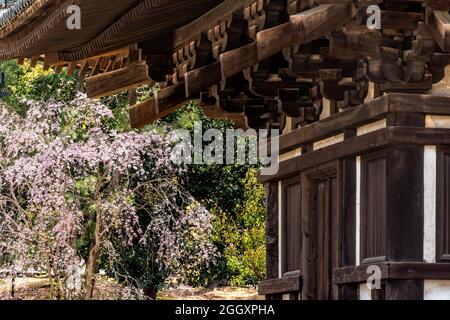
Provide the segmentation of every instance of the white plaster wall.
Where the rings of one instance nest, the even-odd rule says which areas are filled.
[[[425,280],[424,283],[424,300],[450,300],[450,280]]]
[[[280,163],[284,161],[288,160],[301,155],[302,154],[301,149],[302,148],[298,148],[298,149],[293,150],[289,152],[279,155],[279,157],[278,158]]]
[[[355,209],[356,215],[355,223],[356,231],[355,233],[356,237],[355,241],[356,249],[355,247],[356,257],[356,265],[359,266],[360,264],[360,216],[361,204],[360,200],[361,194],[361,158],[360,156],[356,158],[356,211]]]
[[[387,126],[387,121],[386,119],[382,119],[359,127],[357,129],[357,136],[359,136],[376,131],[377,130],[384,128]]]
[[[429,94],[439,96],[450,96],[450,65],[447,65],[445,69],[445,75],[443,79],[439,82],[433,85],[432,89],[430,90]]]
[[[424,155],[424,242],[423,246],[424,258],[424,262],[433,263],[436,261],[436,160],[436,146],[425,146]]]
[[[344,133],[325,139],[319,141],[313,144],[313,149],[314,151],[317,150],[336,144],[344,141]]]
[[[283,130],[282,135],[286,134],[292,131],[293,127],[292,129],[292,117],[286,117],[286,124]]]
[[[441,116],[427,115],[426,118],[425,125],[426,123],[426,128],[450,128],[450,116]]]
[[[320,120],[322,120],[330,116],[331,114],[331,104],[329,99],[323,98],[323,109],[321,114],[320,115]]]
[[[364,102],[367,103],[373,101],[375,98],[375,84],[373,82],[369,82],[369,88],[367,97],[366,97]]]
[[[359,289],[359,300],[372,300],[371,295],[371,291],[368,287],[366,283],[362,284],[360,284]]]

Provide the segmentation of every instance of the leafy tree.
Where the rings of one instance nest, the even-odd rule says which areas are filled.
[[[22,100],[29,99],[36,101],[47,101],[51,100],[68,102],[75,97],[77,82],[75,78],[68,76],[64,72],[57,74],[49,70],[47,71],[43,70],[43,66],[39,64],[33,69],[28,62],[20,66],[14,61],[1,62],[1,67],[5,75],[5,79],[9,94],[4,100],[11,107],[17,111],[23,116],[27,109],[27,105]]]
[[[79,95],[68,104],[53,102],[48,103],[27,101],[28,109],[24,118],[0,105],[0,246],[0,256],[8,254],[14,268],[44,270],[51,279],[53,293],[61,294],[65,297],[74,297],[84,292],[86,298],[92,298],[95,282],[95,275],[99,270],[102,254],[108,262],[110,273],[120,272],[120,254],[124,248],[131,248],[138,243],[149,255],[140,257],[166,277],[183,279],[192,269],[205,267],[214,257],[216,251],[210,241],[212,229],[210,214],[178,185],[177,178],[185,169],[175,165],[170,160],[172,140],[167,136],[154,131],[118,133],[114,128],[113,114],[106,106]],[[128,281],[130,285],[140,288],[139,282]],[[84,273],[84,281],[79,279]]]
[[[191,165],[183,176],[182,182],[185,188],[214,215],[214,241],[221,255],[213,268],[193,275],[193,284],[215,282],[226,280],[235,285],[255,285],[265,277],[265,189],[257,182],[256,175],[258,166],[246,165],[225,165]],[[234,129],[234,123],[228,120],[217,120],[206,117],[201,108],[193,102],[161,121],[176,128],[189,129],[193,135],[194,122],[202,121],[203,131],[213,127],[220,130],[225,134],[226,129]]]
[[[212,268],[191,268],[188,259],[183,262],[185,268],[183,277],[173,276],[170,271],[160,267],[155,261],[152,248],[135,238],[131,244],[125,244],[111,236],[108,240],[117,254],[117,259],[111,260],[108,254],[102,254],[101,267],[123,282],[142,288],[148,296],[154,297],[159,289],[169,280],[178,282],[182,279],[189,279],[190,283],[196,285],[226,280],[235,285],[255,284],[264,277],[264,190],[256,181],[256,167],[247,165],[193,165],[174,177],[180,189],[187,191],[214,215],[212,232],[214,243],[221,255]],[[33,68],[26,64],[22,66],[13,61],[2,63],[1,68],[6,74],[6,81],[10,95],[5,99],[11,114],[26,117],[29,107],[23,100],[30,99],[48,102],[64,102],[70,105],[75,98],[76,90],[80,85],[74,77],[43,70],[41,65]],[[131,130],[128,115],[128,107],[130,103],[141,102],[153,96],[158,86],[145,86],[136,90],[136,94],[124,93],[100,99],[101,103],[111,109],[112,116],[102,117],[101,126],[117,133],[126,133]],[[232,121],[208,119],[195,103],[190,103],[184,108],[172,114],[161,121],[142,130],[142,135],[151,132],[164,136],[167,132],[167,126],[192,130],[195,121],[202,121],[203,129],[217,128],[223,131],[234,128]],[[90,138],[91,120],[90,115],[71,108],[63,108],[60,134],[70,138],[72,142],[86,141]],[[95,207],[86,202],[83,207],[89,218],[84,220],[76,245],[77,251],[84,259],[88,258],[95,233]],[[136,207],[136,215],[140,225],[148,225],[149,221],[147,212],[152,205],[152,195],[148,196],[142,191],[142,196],[135,197]],[[86,198],[92,197],[96,180],[89,176],[76,181],[76,190]],[[181,200],[179,194],[173,194],[179,205]],[[4,138],[0,133],[0,145]]]

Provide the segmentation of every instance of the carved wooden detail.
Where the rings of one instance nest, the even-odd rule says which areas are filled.
[[[94,80],[115,82],[109,78],[132,70],[128,67],[133,61],[129,49],[139,50],[139,60],[147,64],[149,81],[156,81],[177,97],[167,100],[179,105],[179,96],[184,95],[184,100],[198,99],[210,114],[238,119],[239,124],[246,126],[283,128],[287,116],[300,126],[315,122],[322,116],[324,99],[329,100],[332,107],[330,114],[360,105],[367,99],[370,83],[375,84],[376,96],[391,92],[427,93],[433,85],[443,79],[445,67],[450,63],[450,1],[346,0],[341,1],[303,0],[269,0],[181,1],[168,6],[169,1],[124,1],[106,10],[121,12],[120,18],[109,21],[88,21],[90,29],[61,43],[51,37],[53,30],[57,34],[62,17],[57,6],[52,6],[53,0],[41,0],[29,7],[27,13],[19,14],[11,24],[0,29],[1,57],[29,58],[32,67],[41,61],[46,69],[53,67],[58,73],[66,67],[69,74],[76,74],[92,86]],[[367,7],[374,4],[381,7],[381,30],[370,30],[367,26]],[[180,15],[177,26],[163,23],[165,13],[168,17],[176,11]],[[45,4],[49,9],[44,19],[33,19]],[[148,119],[157,119],[165,113],[152,110]],[[128,86],[118,86],[104,92],[114,92]],[[142,108],[155,108],[155,104],[150,102]],[[93,6],[89,0],[83,6]],[[95,28],[103,28],[101,32],[94,32]]]

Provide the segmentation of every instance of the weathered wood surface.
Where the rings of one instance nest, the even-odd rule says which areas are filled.
[[[450,98],[441,96],[392,93],[376,99],[370,102],[354,108],[335,114],[320,121],[290,132],[284,135],[280,141],[280,153],[285,153],[297,148],[302,145],[318,141],[335,135],[346,129],[356,128],[368,123],[385,118],[387,113],[396,113],[400,112],[407,113],[415,113],[433,115],[450,116]]]
[[[177,108],[182,106],[186,101],[185,97],[184,84],[179,84],[179,85],[161,89],[156,93],[154,97],[144,102],[134,105],[129,108],[130,116],[130,120],[133,127],[140,128],[172,112]]]
[[[409,261],[404,262],[391,262],[375,263],[375,265],[379,266],[381,270],[381,280],[394,279],[401,279],[422,280],[426,279],[435,280],[450,280],[450,263],[429,263]],[[367,269],[369,265],[363,265],[359,266],[355,266],[340,268],[334,270],[334,280],[336,284],[343,285],[343,284],[362,283],[366,282],[370,274],[367,273]]]
[[[266,184],[266,280],[275,279],[279,277],[279,254],[278,250],[279,244],[279,225],[278,212],[279,204],[278,183]]]
[[[446,1],[415,1],[413,6],[397,1],[387,1],[381,12],[382,31],[369,30],[365,23],[367,2],[343,1],[318,1],[313,4],[298,0],[290,0],[282,5],[274,0],[253,0],[139,1],[133,0],[109,2],[107,7],[100,1],[78,1],[82,11],[91,13],[83,16],[83,32],[75,30],[68,31],[64,23],[68,13],[62,12],[66,2],[57,7],[52,0],[35,1],[26,13],[21,14],[6,28],[0,29],[0,57],[30,58],[33,66],[42,60],[46,69],[54,66],[59,73],[66,65],[69,74],[76,74],[77,68],[81,79],[115,71],[130,63],[128,54],[116,52],[133,45],[142,50],[142,58],[149,66],[149,75],[156,81],[164,82],[164,87],[176,86],[183,82],[186,99],[197,99],[202,95],[202,103],[210,103],[223,110],[223,117],[237,118],[230,113],[243,114],[247,121],[239,121],[258,128],[269,127],[284,129],[288,116],[294,118],[295,126],[303,126],[318,121],[322,108],[322,99],[327,98],[334,107],[332,114],[365,103],[369,81],[376,83],[377,96],[387,92],[405,92],[424,93],[444,77],[444,69],[450,62],[448,26],[450,2]],[[147,121],[158,119],[166,113],[157,113],[151,108]],[[34,19],[45,4],[50,7],[43,19]],[[175,103],[166,109],[175,110],[180,99],[175,97],[166,99]],[[116,74],[95,78],[100,81]],[[100,19],[96,12],[103,12]],[[168,19],[176,15],[178,19]],[[177,95],[179,90],[171,90]]]
[[[261,282],[258,287],[258,293],[261,295],[272,295],[279,294],[296,293],[294,292],[300,293],[302,284],[302,276],[299,274],[295,275],[291,275],[280,278],[268,280]]]
[[[99,98],[104,96],[111,95],[145,84],[151,84],[152,82],[148,75],[148,66],[143,62],[131,64],[121,69],[110,72],[108,72],[87,78],[86,83],[86,92],[88,97],[93,98]]]
[[[445,145],[450,144],[450,131],[447,129],[434,129],[415,127],[387,127],[364,135],[346,140],[343,142],[296,157],[280,163],[279,170],[276,175],[268,176],[260,175],[258,180],[262,183],[273,182],[288,178],[304,170],[326,162],[347,157],[360,155],[369,152],[378,150],[385,147],[403,144],[426,145]]]

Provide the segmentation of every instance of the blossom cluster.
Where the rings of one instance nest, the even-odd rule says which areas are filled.
[[[0,104],[0,255],[8,256],[14,268],[27,268],[40,269],[64,283],[65,279],[70,279],[74,270],[87,263],[76,246],[88,224],[96,224],[95,245],[118,242],[128,247],[135,243],[151,243],[156,250],[155,255],[160,268],[182,276],[187,260],[197,265],[208,263],[214,255],[214,246],[210,243],[211,228],[211,215],[180,188],[176,179],[185,169],[171,162],[171,151],[173,143],[169,136],[155,131],[131,132],[117,132],[111,124],[115,122],[112,112],[99,102],[90,100],[80,94],[70,103],[24,101],[29,109],[23,118]],[[142,219],[142,214],[148,215],[148,219]],[[111,237],[115,237],[116,241],[111,242]]]

